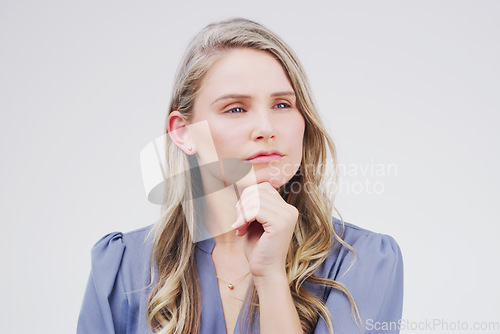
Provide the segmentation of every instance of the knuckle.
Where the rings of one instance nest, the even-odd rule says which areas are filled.
[[[290,209],[289,211],[292,217],[294,218],[298,218],[299,214],[299,213],[298,209],[294,206],[293,205],[289,205]]]

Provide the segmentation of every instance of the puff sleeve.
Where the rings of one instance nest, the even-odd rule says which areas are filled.
[[[342,247],[335,262],[331,263],[329,277],[343,284],[351,294],[361,315],[361,326],[356,325],[355,318],[351,311],[351,306],[347,297],[340,291],[333,289],[327,289],[325,293],[326,304],[331,314],[334,333],[363,333],[362,326],[365,334],[374,333],[395,334],[399,333],[399,324],[402,314],[403,292],[403,264],[401,251],[397,243],[392,237],[363,230],[355,230],[358,235],[352,243],[347,240],[357,253],[357,257],[351,252]],[[320,318],[314,333],[319,334],[328,333],[328,329],[324,320]]]
[[[118,333],[122,332],[123,326],[123,319],[122,314],[126,313],[125,309],[127,302],[123,285],[120,280],[119,273],[125,246],[122,240],[122,233],[115,232],[107,235],[100,239],[93,247],[91,253],[91,269],[78,321],[77,330],[77,334],[97,334]]]

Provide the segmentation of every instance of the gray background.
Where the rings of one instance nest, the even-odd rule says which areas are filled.
[[[347,186],[336,201],[345,221],[392,236],[399,242],[405,258],[405,292],[404,319],[415,322],[436,319],[452,322],[499,321],[500,305],[498,236],[500,220],[497,210],[500,166],[498,137],[500,76],[500,2],[496,1],[309,1],[224,1],[133,1],[1,1],[0,6],[0,154],[2,161],[0,177],[2,293],[0,333],[73,333],[90,267],[90,248],[101,236],[112,231],[127,231],[154,223],[160,208],[148,202],[142,183],[139,159],[140,149],[162,134],[173,74],[189,39],[208,23],[238,15],[259,21],[279,34],[294,48],[306,69],[321,113],[338,147],[340,162],[349,168],[343,180]],[[381,176],[365,168],[391,165],[398,169]],[[353,185],[378,182],[378,193]]]

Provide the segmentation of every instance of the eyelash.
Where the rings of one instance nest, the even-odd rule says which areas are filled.
[[[280,109],[291,108],[291,105],[287,103],[282,102],[280,103],[279,103],[274,106],[273,105],[273,109]],[[238,109],[242,110],[243,111],[244,109],[240,107],[234,107],[224,112],[224,113],[233,114],[235,113],[231,112],[232,111]],[[275,107],[279,105],[283,105],[283,107],[281,108],[277,108]],[[239,111],[238,113],[240,113]]]
[[[233,114],[231,111],[238,109],[243,110],[243,108],[239,107],[236,107],[232,108],[224,112],[224,113]]]

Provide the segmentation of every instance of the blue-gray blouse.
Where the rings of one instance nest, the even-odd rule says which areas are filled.
[[[125,333],[127,334],[150,333],[146,319],[146,306],[150,289],[146,288],[149,282],[151,242],[145,238],[153,226],[149,226],[127,233],[114,232],[105,236],[96,243],[91,252],[91,270],[78,322],[77,334]],[[343,239],[356,250],[357,256],[354,262],[355,255],[337,241],[332,248],[329,255],[316,272],[317,276],[333,279],[344,284],[354,299],[362,319],[365,333],[399,333],[397,324],[402,314],[403,288],[403,264],[400,248],[392,237],[372,232],[345,222]],[[195,260],[198,271],[202,305],[200,334],[221,334],[226,333],[223,309],[211,253],[215,244],[211,238],[196,243],[195,252]],[[349,301],[345,295],[337,290],[317,286],[306,282],[304,287],[322,299],[330,311],[335,334],[350,334],[361,333],[360,327],[356,324]],[[246,332],[246,317],[241,312],[233,333]],[[320,317],[313,334],[328,333],[327,325]],[[334,229],[340,233],[341,222],[333,217]],[[254,330],[258,333],[258,325]]]

